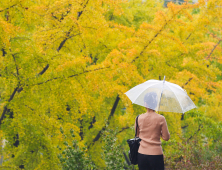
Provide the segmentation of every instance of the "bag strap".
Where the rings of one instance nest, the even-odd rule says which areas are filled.
[[[136,119],[136,126],[135,133],[135,137],[136,139],[137,128],[139,128],[138,125],[138,120],[139,114]]]

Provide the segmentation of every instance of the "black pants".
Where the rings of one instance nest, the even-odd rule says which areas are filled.
[[[164,170],[164,160],[163,155],[146,155],[138,153],[138,164],[139,170]]]

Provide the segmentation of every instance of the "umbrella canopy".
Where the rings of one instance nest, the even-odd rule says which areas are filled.
[[[134,104],[136,104],[158,111],[183,113],[197,107],[195,105],[193,102],[187,94],[185,90],[184,90],[178,85],[165,81],[165,77],[164,76],[164,80],[150,80],[136,86],[131,89],[125,93]]]

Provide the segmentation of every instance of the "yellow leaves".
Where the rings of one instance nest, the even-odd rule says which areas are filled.
[[[123,13],[123,11],[120,6],[118,6],[114,8],[114,13],[113,14],[117,16],[121,16]]]
[[[150,50],[145,53],[150,54],[156,56],[161,56],[161,54],[158,50],[152,49],[154,50]]]
[[[3,139],[3,132],[4,131],[0,130],[0,148],[2,145],[3,140],[2,142]]]
[[[192,4],[187,1],[186,2],[180,5],[175,4],[171,2],[169,4],[168,2],[168,7],[172,13],[173,16],[180,14],[184,15],[187,18],[191,21],[193,21],[193,17],[190,13],[190,9],[194,9],[199,7],[200,5],[200,3],[198,3]]]
[[[196,4],[205,5],[206,3],[206,1],[204,0],[198,0],[198,3]]]
[[[133,48],[134,49],[131,49],[127,50],[127,52],[126,56],[128,60],[126,61],[129,61],[133,59],[137,56],[139,55],[139,54],[138,50]]]
[[[205,94],[203,97],[203,98],[205,102],[205,104],[200,107],[199,110],[203,112],[204,112],[205,115],[210,117],[212,119],[218,121],[222,121],[222,115],[220,111],[222,108],[221,103],[221,99],[222,99],[220,91],[221,91],[221,84],[220,82],[220,87],[218,89],[216,93],[210,94]]]
[[[180,39],[174,36],[168,34],[164,34],[164,32],[162,35],[172,40],[177,44],[178,44],[181,49],[182,52],[186,53],[189,51],[187,49],[183,44]]]
[[[76,136],[80,136],[78,134],[80,130],[78,127],[79,126],[77,126],[72,123],[67,123],[63,125],[64,132],[67,136],[68,135],[70,134],[70,130],[73,129],[74,131],[74,133]],[[77,137],[78,139],[76,140],[80,140],[79,137]]]
[[[169,8],[173,15],[174,15],[180,11],[181,10],[181,6],[176,4],[175,5],[172,1],[168,3],[167,6]]]
[[[184,57],[182,66],[186,66],[186,63],[187,65],[190,61],[190,58],[185,58]]]
[[[169,22],[169,16],[167,16],[165,12],[161,11],[158,11],[157,13],[156,11],[155,20],[158,21],[163,25],[168,22]]]
[[[198,75],[198,77],[197,78],[197,74],[193,74],[190,72],[186,70],[183,71],[178,73],[176,77],[176,80],[172,81],[172,82],[177,84],[184,88],[187,92],[188,94],[194,102],[196,102],[200,99],[198,98],[204,98],[205,94],[207,93],[207,89],[211,89],[212,91],[215,87],[219,87],[218,84],[210,81],[208,80],[207,82],[207,75],[202,73],[202,75]]]
[[[116,65],[125,60],[125,55],[123,54],[119,51],[115,49],[106,57],[106,60],[108,60],[112,61],[113,64]]]
[[[188,25],[187,24],[187,23],[180,19],[175,19],[175,23],[176,22],[184,26]]]
[[[4,67],[4,62],[5,60],[3,56],[2,55],[4,54],[0,54],[0,69],[4,69],[5,65]]]
[[[100,3],[101,5],[101,2],[107,5],[108,10],[112,10],[113,8],[113,14],[119,16],[123,14],[123,11],[121,5],[122,3],[126,3],[128,1],[124,0],[104,0],[106,1],[102,0],[98,0]]]
[[[129,35],[130,36],[135,33],[135,29],[130,27],[124,26],[120,24],[118,24],[114,22],[108,22],[111,24],[109,25],[120,30],[121,31],[125,32],[123,33],[128,33]]]
[[[0,43],[4,42],[5,47],[8,48],[9,48],[10,44],[10,39],[16,36],[16,34],[18,31],[18,27],[15,26],[7,22],[1,18],[1,15],[0,17]]]
[[[39,4],[41,5],[31,6],[28,10],[33,13],[38,15],[43,16],[47,13],[48,9],[48,7],[42,4]]]
[[[138,38],[136,38],[132,37],[134,38],[129,38],[125,40],[124,40],[118,44],[118,50],[119,48],[122,52],[126,53],[129,48],[132,48],[131,45],[132,47],[132,43],[135,43],[137,39]],[[130,47],[129,46],[130,44]]]
[[[70,69],[74,71],[76,71],[78,67],[81,71],[84,71],[82,70],[86,67],[87,63],[91,63],[92,61],[90,57],[79,57],[77,58],[72,59],[74,60],[64,62],[63,64],[58,66],[56,69],[58,72],[61,71],[65,70]],[[79,68],[81,66],[83,68]]]
[[[1,102],[0,105],[0,113],[2,113],[5,106],[6,106],[7,102]],[[2,94],[2,96],[3,96],[3,95]]]
[[[14,26],[5,21],[1,18],[0,19],[0,25],[3,27],[1,27],[4,33],[9,34],[14,34],[15,32],[14,28],[13,30]]]
[[[141,24],[140,29],[150,30],[150,29],[155,31],[159,31],[159,28],[153,25],[149,24],[145,22]]]
[[[192,15],[187,11],[185,10],[183,11],[186,17],[192,21],[193,19]]]
[[[135,124],[133,124],[135,120],[135,119],[133,115],[133,112],[129,112],[130,114],[127,113],[118,117],[119,118],[115,118],[118,120],[114,121],[117,123],[117,121],[120,126],[120,127],[127,128],[125,127],[130,127]]]
[[[210,53],[213,48],[216,44],[217,43],[211,42],[205,42],[203,43],[195,45],[198,46],[196,47],[200,49],[201,50],[197,51],[197,55],[201,55],[201,56],[205,55],[205,56]]]
[[[213,24],[212,16],[206,19],[202,13],[191,15],[192,9],[199,6],[190,4],[177,5],[170,3],[168,8],[155,7],[156,3],[149,1],[141,3],[141,0],[124,2],[120,0],[88,0],[61,0],[55,1],[43,0],[37,2],[23,1],[21,6],[11,9],[15,12],[10,17],[14,19],[9,22],[0,17],[0,28],[1,44],[7,44],[7,57],[0,56],[0,69],[5,77],[1,77],[2,84],[0,88],[1,97],[5,100],[1,102],[0,111],[2,112],[7,100],[12,93],[18,82],[17,71],[11,54],[16,54],[16,61],[18,65],[20,83],[23,88],[22,92],[17,92],[12,101],[9,105],[14,114],[14,120],[6,120],[11,124],[3,131],[8,132],[12,129],[19,132],[22,142],[27,141],[27,147],[33,144],[29,139],[28,130],[33,128],[38,140],[53,148],[65,139],[59,132],[59,128],[63,127],[67,135],[70,129],[74,129],[77,140],[81,140],[79,135],[80,127],[83,128],[84,138],[81,145],[85,142],[90,143],[100,130],[104,127],[105,121],[108,117],[118,94],[120,98],[118,106],[114,114],[114,125],[120,127],[131,126],[135,119],[133,115],[138,114],[144,108],[137,109],[124,94],[130,88],[149,79],[157,79],[165,74],[175,83],[183,87],[191,98],[197,103],[200,97],[208,100],[210,106],[207,110],[208,114],[215,115],[220,119],[218,106],[221,100],[221,83],[217,82],[215,77],[220,71],[207,60],[203,60],[206,53],[215,46],[214,38],[206,36],[208,27],[219,28],[218,25],[208,25],[208,23]],[[167,119],[172,136],[179,142],[178,136],[181,132],[180,114],[166,114]],[[54,159],[44,160],[49,155],[57,155],[56,151],[51,149],[48,154],[43,154],[40,164],[50,166]],[[91,152],[97,151],[96,162],[100,156],[101,146],[92,147]],[[219,45],[212,55],[221,57]],[[38,74],[49,63],[49,67],[42,75]],[[124,114],[120,113],[120,107],[126,107]],[[112,19],[107,17],[108,13],[114,14]],[[23,32],[18,33],[18,29],[17,24]],[[212,96],[207,95],[209,89],[212,93]],[[214,106],[216,111],[210,112]],[[62,45],[61,51],[56,50]],[[82,12],[78,19],[78,12]],[[15,40],[11,38],[18,35]],[[2,56],[4,51],[0,50]],[[26,38],[30,40],[20,40]]]
[[[164,37],[162,38],[167,38],[171,40],[173,40],[173,42],[176,43],[174,44],[178,46],[180,50],[186,53],[188,52],[186,48],[179,38],[176,37],[174,33],[173,35],[170,31],[167,30],[164,30],[164,27],[162,26],[157,27],[153,25],[145,23],[143,23],[140,27],[140,29],[146,30],[148,32],[150,30],[154,31],[155,35],[154,33],[155,36],[153,37],[157,37],[157,35],[160,35]],[[169,22],[171,21],[167,21],[165,22]],[[154,39],[155,38],[151,39],[154,40]],[[178,21],[177,19],[176,21]]]
[[[180,136],[182,135],[181,122],[181,114],[176,113],[172,113],[168,112],[169,113],[163,113],[164,116],[167,122],[168,127],[170,134],[171,137],[169,138],[174,139],[177,141],[180,141]]]
[[[189,26],[188,24],[186,28],[187,32],[191,32],[195,31],[195,26],[194,26],[190,24]]]

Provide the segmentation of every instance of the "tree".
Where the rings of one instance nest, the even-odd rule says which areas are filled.
[[[130,88],[149,79],[162,79],[165,74],[167,79],[182,86],[196,103],[200,103],[200,110],[207,116],[211,113],[202,111],[207,107],[212,108],[220,98],[220,94],[217,95],[217,100],[210,96],[216,95],[221,89],[221,81],[216,78],[221,72],[215,63],[220,62],[221,56],[220,32],[219,28],[221,14],[216,5],[222,2],[211,0],[206,7],[204,1],[194,5],[186,3],[179,5],[169,3],[167,8],[161,8],[160,4],[150,1],[143,2],[135,1],[126,2],[118,1],[89,0],[69,1],[65,0],[57,1],[45,1],[31,2],[14,0],[1,2],[0,14],[1,28],[0,36],[1,62],[0,66],[1,92],[1,116],[0,123],[3,136],[8,141],[3,153],[10,158],[4,163],[13,167],[24,165],[26,169],[58,169],[59,161],[57,155],[61,152],[56,146],[62,144],[64,140],[72,141],[69,131],[73,129],[75,133],[75,140],[79,141],[80,147],[87,146],[94,162],[100,167],[106,167],[101,157],[102,148],[100,144],[102,131],[106,129],[106,118],[109,129],[117,126],[120,130],[117,141],[122,142],[133,134],[130,128],[135,120],[135,116],[145,111],[137,106],[133,106],[124,94]],[[182,133],[181,125],[181,115],[161,113],[166,117],[172,137],[176,141],[180,142]],[[205,106],[201,102],[212,98],[212,104]],[[17,134],[20,142],[17,148],[13,146]],[[67,137],[65,140],[59,131],[62,126]],[[173,146],[165,147],[169,152]],[[195,131],[191,128],[187,134]],[[138,11],[146,11],[144,15]],[[215,112],[210,115],[216,117]],[[123,112],[121,108],[127,108]],[[147,8],[152,12],[148,13]]]

